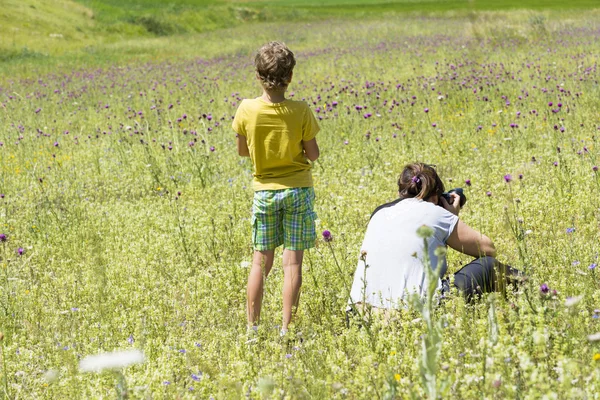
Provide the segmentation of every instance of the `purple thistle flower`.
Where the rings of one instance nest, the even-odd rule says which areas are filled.
[[[41,108],[37,108],[35,111],[36,114],[40,112],[41,110]]]
[[[491,197],[492,196],[492,192],[491,191],[487,191],[486,194],[487,197]]]
[[[127,338],[127,342],[131,345],[134,344],[134,339],[133,334],[129,334],[131,335]]]
[[[598,166],[593,166],[592,169],[595,173],[596,172],[598,171]]]
[[[7,239],[7,235],[5,234],[0,234],[0,242],[5,242],[9,239]]]
[[[55,141],[57,142],[54,142],[54,147],[59,147],[59,142]]]
[[[0,194],[0,199],[4,199],[5,198],[5,194]]]
[[[216,150],[214,146],[211,146],[210,149],[211,152],[214,152]]]
[[[322,233],[322,234],[324,241],[328,242],[332,241],[332,235],[330,231],[328,230],[324,230]]]
[[[519,180],[522,180],[523,178],[523,174],[519,174],[518,176]]]
[[[505,182],[507,183],[511,182],[512,178],[513,177],[509,174],[506,174],[504,177]]]
[[[549,107],[552,107],[553,105],[552,101],[551,103],[550,101],[548,104]]]
[[[550,289],[549,289],[548,285],[544,283],[544,284],[541,285],[540,288],[541,293],[546,294],[548,293]]]
[[[556,162],[553,162],[553,166],[557,167],[558,166],[558,162],[554,161]]]
[[[432,127],[434,127],[434,129],[437,125],[437,123],[432,123]]]
[[[24,251],[25,250],[21,247],[20,246],[17,250],[18,255],[21,256],[23,255]]]
[[[425,108],[424,111],[426,113],[430,112],[429,111],[429,108]]]
[[[470,179],[466,179],[465,182],[465,183],[467,186],[471,186],[472,183]]]

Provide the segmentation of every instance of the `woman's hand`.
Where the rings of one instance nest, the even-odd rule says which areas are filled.
[[[440,197],[440,200],[443,207],[455,215],[458,216],[459,213],[461,208],[460,203],[460,197],[458,194],[454,193],[449,193],[452,198],[452,204],[449,204],[443,196]]]

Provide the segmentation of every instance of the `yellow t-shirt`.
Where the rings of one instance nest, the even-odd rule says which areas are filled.
[[[320,129],[314,115],[306,102],[287,99],[280,103],[269,103],[260,98],[243,100],[240,104],[232,124],[233,129],[237,134],[245,136],[254,170],[253,190],[257,191],[264,190],[276,190],[297,187],[313,187],[311,166],[304,154],[303,141],[312,140]]]

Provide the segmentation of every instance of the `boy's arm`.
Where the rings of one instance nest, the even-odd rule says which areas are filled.
[[[241,156],[245,157],[249,157],[250,156],[249,149],[247,145],[247,141],[245,136],[237,134],[236,137],[237,146],[238,154]]]
[[[320,154],[320,151],[315,137],[312,139],[307,141],[303,141],[303,143],[304,151],[307,157],[310,161],[314,161],[317,160]]]

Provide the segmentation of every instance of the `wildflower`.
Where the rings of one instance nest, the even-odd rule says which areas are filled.
[[[400,382],[401,378],[401,375],[397,373],[394,376],[394,378],[396,382]]]
[[[519,174],[518,177],[519,180],[522,180],[523,178],[523,174]]]
[[[7,235],[5,234],[0,234],[0,242],[5,242],[9,239],[7,239]]]
[[[169,381],[163,381],[163,385],[169,385],[172,383]]]
[[[210,149],[211,152],[214,152],[216,150],[214,146],[211,146]]]
[[[546,294],[548,293],[550,289],[549,289],[548,285],[544,283],[544,284],[541,285],[540,288],[541,293]]]
[[[588,269],[593,270],[595,269],[597,265],[596,263],[592,263],[588,268]]]
[[[424,110],[425,113],[428,113],[429,111],[428,107],[427,109],[426,107]]]
[[[417,235],[422,238],[428,238],[432,236],[433,236],[434,232],[433,228],[430,227],[426,225],[423,225],[417,229]]]
[[[513,177],[509,174],[506,174],[504,177],[505,182],[507,183],[511,182],[512,178]]]
[[[286,359],[288,359],[292,358],[292,354],[287,354],[285,355]]]
[[[40,112],[41,110],[41,108],[37,108],[35,111],[36,114]]]
[[[592,342],[600,341],[600,332],[594,334],[588,335],[588,339],[591,343]]]
[[[437,123],[432,123],[432,127],[434,127],[434,129],[437,125]]]
[[[487,191],[486,194],[487,197],[491,197],[492,196],[492,192],[491,191]]]
[[[325,242],[329,242],[332,241],[332,235],[330,231],[328,230],[324,230],[322,233],[323,238]]]
[[[549,102],[548,105],[550,107],[552,107],[553,103],[551,102]]]
[[[573,297],[568,297],[565,301],[565,306],[570,308],[577,304],[582,300],[583,296],[577,296]]]
[[[568,228],[566,229],[566,233],[568,233],[569,234],[574,232],[575,230],[575,228],[573,227]]]
[[[59,142],[57,141],[55,142],[54,143],[54,147],[59,147]]]
[[[23,255],[24,251],[24,249],[20,247],[17,250],[18,255],[21,256]]]
[[[4,199],[5,198],[5,194],[0,194],[0,199]]]
[[[144,362],[144,354],[139,350],[130,350],[126,351],[120,351],[84,357],[80,362],[79,367],[82,372],[100,372],[109,369],[117,369],[124,368],[130,365]]]
[[[127,342],[131,345],[134,343],[134,339],[133,334],[129,334],[131,335],[127,338]]]
[[[470,179],[466,179],[465,182],[465,183],[467,186],[471,186],[471,184],[472,184]]]
[[[191,374],[191,378],[195,381],[200,381],[202,376],[202,374],[200,371],[198,375],[195,374]]]
[[[600,359],[600,353],[595,353],[593,357],[594,362],[595,361],[599,361]]]
[[[596,172],[598,171],[598,166],[593,166],[592,169],[595,173]]]

